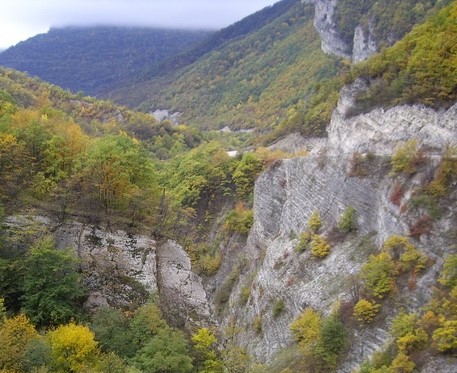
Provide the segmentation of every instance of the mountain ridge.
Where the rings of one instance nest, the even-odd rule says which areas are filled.
[[[158,63],[171,55],[179,53],[206,38],[212,32],[206,31],[160,29],[158,28],[102,26],[91,27],[74,27],[52,28],[46,33],[38,35],[7,49],[0,54],[0,65],[24,71],[75,92],[82,91],[86,94],[95,95],[100,95],[116,87],[126,84],[129,80],[134,79],[148,66]]]

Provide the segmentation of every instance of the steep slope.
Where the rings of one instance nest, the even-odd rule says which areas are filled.
[[[456,334],[450,325],[455,323],[455,290],[442,273],[456,267],[449,264],[455,257],[456,182],[457,106],[454,96],[438,103],[438,109],[417,105],[394,106],[389,109],[368,109],[365,114],[353,115],[359,98],[372,91],[365,77],[343,88],[329,126],[327,143],[316,147],[310,156],[274,162],[256,181],[254,200],[254,224],[244,245],[229,247],[226,260],[230,265],[217,278],[222,290],[230,281],[232,292],[220,316],[223,324],[232,330],[231,338],[244,346],[261,360],[271,362],[265,372],[296,371],[380,372],[385,371],[455,372],[457,361],[453,355],[455,345],[445,344],[440,333]],[[454,38],[456,2],[407,34],[405,39],[367,62],[365,67],[384,68],[399,75],[412,71],[407,64],[381,65],[387,56],[401,54],[413,59],[424,41],[436,38],[437,44],[447,50],[446,43],[440,43],[441,34]],[[439,83],[441,78],[455,91],[457,80],[446,81],[456,54],[452,47],[450,53],[439,54],[432,69],[422,68],[422,74],[433,73]],[[367,301],[374,303],[373,314],[357,315],[357,306]],[[421,338],[397,329],[410,317],[410,327],[423,334]],[[387,276],[389,266],[378,266],[385,259],[391,262],[392,277],[376,278],[374,267]],[[427,316],[440,314],[441,321],[431,326],[426,321]],[[311,322],[310,314],[322,319],[320,328]],[[439,88],[427,92],[431,98],[438,99]],[[317,226],[311,223],[316,212],[321,220]],[[345,333],[346,343],[334,344]],[[238,263],[233,260],[233,252],[240,252]],[[348,210],[354,220],[348,225]],[[324,331],[333,337],[325,339]],[[332,331],[324,330],[331,325]]]
[[[207,31],[151,29],[142,28],[102,27],[70,27],[68,28],[51,28],[47,33],[35,36],[8,49],[0,54],[0,65],[22,71],[27,71],[30,75],[35,76],[75,92],[82,91],[87,94],[102,96],[111,90],[129,84],[131,80],[136,80],[144,70],[186,50],[199,43],[211,33]]]

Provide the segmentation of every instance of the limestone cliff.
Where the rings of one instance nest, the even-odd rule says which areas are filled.
[[[384,240],[394,234],[409,236],[412,226],[426,213],[423,208],[407,208],[416,189],[429,182],[440,159],[439,155],[448,144],[457,144],[457,104],[445,112],[436,112],[421,106],[402,106],[386,110],[378,109],[366,114],[347,118],[354,96],[364,86],[360,81],[344,89],[328,130],[328,141],[318,154],[276,162],[256,180],[254,201],[254,224],[243,251],[247,260],[221,320],[224,325],[235,324],[240,331],[234,338],[262,361],[270,361],[278,351],[292,343],[289,325],[308,305],[326,315],[336,301],[351,300],[351,276],[358,273],[370,254],[376,253]],[[446,255],[454,249],[452,227],[457,215],[457,191],[454,186],[443,207],[441,217],[432,226],[430,232],[413,240],[415,245],[431,259],[431,265],[418,277],[416,287],[409,289],[405,284],[401,285],[399,302],[385,306],[376,326],[355,328],[350,337],[351,348],[340,368],[340,372],[350,372],[389,340],[388,328],[400,305],[409,310],[416,310],[427,302],[432,294],[431,290]],[[324,223],[322,231],[332,245],[331,253],[326,259],[315,259],[307,252],[300,254],[294,250],[311,214],[315,209],[319,211]],[[390,157],[398,143],[415,138],[424,150],[422,165],[414,175],[390,175]],[[335,226],[343,211],[348,205],[356,210],[358,228],[356,234],[342,237],[335,233]],[[398,185],[402,186],[404,193],[400,201],[392,201],[392,192]],[[241,289],[250,288],[246,306],[240,302]],[[360,155],[364,169],[354,169],[354,154]],[[283,303],[282,311],[275,315],[272,310],[277,301]],[[442,372],[453,371],[455,360],[448,366],[443,364]]]
[[[321,48],[326,53],[331,54],[357,62],[363,61],[378,51],[378,44],[373,35],[373,29],[370,24],[367,29],[358,24],[354,30],[354,36],[352,45],[348,45],[341,37],[335,21],[335,11],[338,0],[302,0],[303,3],[315,5],[314,27],[318,32],[321,38]]]
[[[88,293],[88,298],[84,306],[90,312],[102,306],[125,307],[134,309],[144,302],[151,294],[155,294],[168,319],[176,325],[190,327],[211,321],[210,307],[200,277],[192,272],[190,260],[184,250],[175,241],[168,241],[159,244],[149,236],[129,233],[121,230],[112,231],[108,229],[75,221],[59,222],[53,217],[29,215],[9,216],[5,221],[9,231],[17,230],[31,232],[38,236],[47,232],[52,232],[58,249],[72,248],[80,260],[81,270]]]

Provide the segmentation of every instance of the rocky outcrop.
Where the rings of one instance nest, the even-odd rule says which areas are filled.
[[[161,121],[167,120],[171,121],[173,124],[177,125],[179,124],[179,120],[183,113],[175,112],[171,114],[170,114],[168,110],[164,110],[158,109],[159,110],[151,111],[150,114],[159,122],[163,122]]]
[[[326,138],[312,137],[314,138],[305,138],[298,133],[291,133],[284,138],[274,143],[268,147],[271,150],[280,150],[285,151],[291,153],[296,153],[306,151],[310,152],[320,150],[324,146],[326,142]]]
[[[89,312],[106,305],[118,307],[136,308],[152,294],[157,296],[168,317],[173,324],[187,327],[206,324],[211,318],[210,308],[200,277],[192,272],[190,260],[186,253],[177,243],[170,241],[159,245],[148,235],[133,234],[120,230],[112,231],[74,221],[58,222],[44,216],[23,215],[7,217],[6,222],[8,231],[23,231],[37,238],[47,232],[52,232],[58,249],[72,248],[80,261],[81,270],[88,292],[88,298],[84,306]]]
[[[191,262],[187,254],[180,245],[173,241],[168,241],[157,248],[157,261],[159,292],[161,306],[168,318],[172,320],[174,324],[180,324],[185,327],[200,326],[208,323],[211,317],[210,307],[207,299],[207,295],[203,287],[201,278],[192,271]]]
[[[457,103],[446,111],[441,112],[419,105],[410,106],[406,105],[394,107],[390,109],[376,109],[368,113],[349,118],[350,110],[354,107],[356,94],[367,87],[361,79],[351,85],[344,88],[341,92],[337,108],[334,112],[328,131],[328,147],[330,155],[350,154],[356,152],[363,153],[370,152],[380,155],[391,155],[398,143],[412,139],[416,139],[418,143],[429,148],[437,150],[441,149],[448,145],[457,144]]]
[[[373,29],[371,25],[366,29],[360,25],[358,25],[354,32],[353,46],[352,57],[352,62],[357,63],[367,59],[372,55],[377,52],[378,48],[377,43],[373,36]]]
[[[372,24],[367,27],[358,24],[354,30],[354,35],[352,45],[348,45],[341,37],[335,19],[335,11],[338,0],[302,0],[302,2],[308,4],[312,2],[315,6],[314,26],[321,38],[321,49],[326,53],[331,54],[348,59],[355,63],[362,61],[366,59],[378,51],[378,44],[374,37]]]
[[[147,295],[158,292],[156,264],[156,242],[149,237],[142,235],[133,235],[121,230],[113,232],[72,221],[68,223],[58,225],[54,230],[55,241],[58,248],[70,247],[74,249],[81,260],[82,271],[89,291],[89,297],[85,307],[92,309],[105,304],[116,306],[134,306],[142,302]]]
[[[333,54],[344,58],[351,59],[352,55],[350,47],[341,39],[334,23],[334,16],[337,0],[314,0],[315,8],[314,26],[321,38],[321,47],[324,52],[329,54]]]

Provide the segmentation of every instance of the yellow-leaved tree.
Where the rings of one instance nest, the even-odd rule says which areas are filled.
[[[23,357],[28,343],[32,340],[38,338],[38,333],[25,315],[21,314],[13,318],[5,319],[0,328],[0,371],[7,370],[16,371],[20,371]]]
[[[80,372],[84,369],[93,366],[98,353],[98,348],[97,343],[94,338],[94,333],[86,326],[69,323],[69,324],[60,326],[54,330],[48,332],[47,337],[49,340],[53,359],[58,371],[65,372]]]

